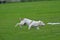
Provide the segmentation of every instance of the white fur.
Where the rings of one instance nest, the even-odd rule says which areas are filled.
[[[21,22],[16,24],[16,26],[20,25],[20,27],[25,24],[26,24],[30,27],[28,27],[29,31],[32,26],[33,26],[37,28],[38,30],[40,25],[41,27],[41,25],[44,26],[46,24],[44,23],[43,22],[39,20],[40,21],[29,20],[31,19],[23,18],[25,19],[21,20]]]

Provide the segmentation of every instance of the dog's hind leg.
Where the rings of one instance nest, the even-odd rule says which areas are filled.
[[[14,26],[16,27],[21,24],[19,23],[18,23]]]

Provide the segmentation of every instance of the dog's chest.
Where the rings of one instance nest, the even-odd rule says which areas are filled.
[[[30,24],[34,26],[39,26],[39,22],[34,22],[34,21]]]

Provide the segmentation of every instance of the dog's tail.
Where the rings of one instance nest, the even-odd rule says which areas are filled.
[[[25,18],[19,18],[20,21],[24,19]]]

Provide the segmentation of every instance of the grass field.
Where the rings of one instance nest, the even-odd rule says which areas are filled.
[[[60,25],[48,25],[46,23],[51,22],[60,22],[60,1],[42,1],[38,2],[32,2],[18,3],[10,3],[6,4],[8,3],[4,4],[0,4],[0,40],[60,40]],[[17,19],[20,18],[26,18],[24,17],[29,18],[33,20],[43,20],[41,21],[45,22],[45,23],[46,25],[44,27],[40,27],[39,31],[38,29],[37,31],[35,28],[31,28],[31,30],[26,29],[29,27],[27,26],[23,26],[23,27],[21,30],[19,26],[15,28],[15,24],[20,21]]]

